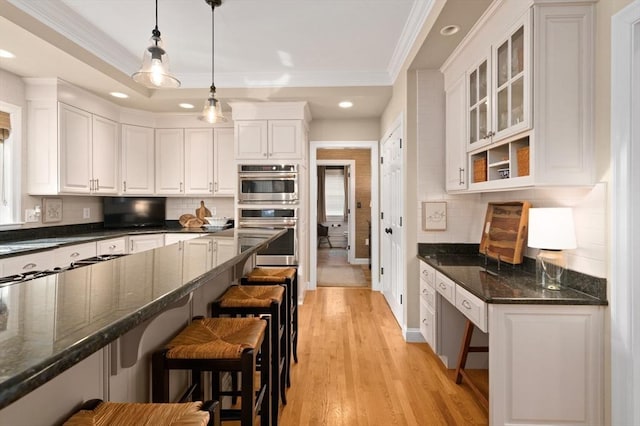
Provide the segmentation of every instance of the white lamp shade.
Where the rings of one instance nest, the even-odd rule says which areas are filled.
[[[531,208],[529,211],[529,217],[528,246],[533,248],[548,249],[552,250],[573,249],[577,247],[575,235],[575,230],[573,218],[573,213],[571,208]]]

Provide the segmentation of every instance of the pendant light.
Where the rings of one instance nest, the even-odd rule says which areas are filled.
[[[221,105],[219,101],[215,96],[216,90],[214,82],[214,39],[214,11],[216,6],[220,6],[223,0],[205,0],[205,2],[211,6],[212,32],[212,48],[211,63],[212,81],[208,98],[205,102],[202,114],[199,118],[201,120],[212,124],[216,123],[225,122],[228,120],[222,115]]]
[[[140,70],[132,75],[133,80],[149,88],[176,88],[180,87],[180,81],[169,73],[169,59],[160,37],[161,33],[158,29],[158,0],[155,1],[156,8],[155,13],[155,27],[152,31],[152,36],[150,40],[150,46],[146,48],[143,54],[143,62]]]

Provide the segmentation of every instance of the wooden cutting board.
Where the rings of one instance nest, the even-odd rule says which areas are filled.
[[[487,211],[484,222],[479,251],[489,257],[505,262],[513,264],[518,264],[522,263],[523,257],[523,252],[526,246],[526,242],[528,231],[528,211],[531,205],[528,201],[515,201],[514,202],[494,203],[488,203]]]

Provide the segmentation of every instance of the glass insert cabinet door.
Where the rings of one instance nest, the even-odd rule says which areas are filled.
[[[515,132],[528,127],[528,110],[529,110],[527,89],[528,85],[528,74],[529,64],[527,64],[528,40],[524,24],[518,28],[502,43],[498,45],[494,52],[495,64],[495,115],[494,128],[495,133],[494,140]]]
[[[480,145],[479,142],[484,142],[491,136],[489,126],[490,122],[489,79],[489,70],[488,59],[484,59],[479,65],[468,73],[468,106],[469,110],[468,125],[468,142],[469,146]]]

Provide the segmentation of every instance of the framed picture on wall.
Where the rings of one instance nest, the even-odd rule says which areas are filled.
[[[446,230],[447,226],[447,202],[422,202],[422,228],[426,231],[439,231]]]
[[[62,221],[62,198],[42,198],[42,208],[43,214],[42,219],[43,223],[59,222]]]

